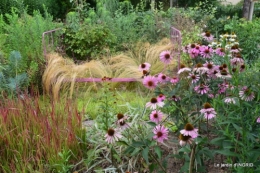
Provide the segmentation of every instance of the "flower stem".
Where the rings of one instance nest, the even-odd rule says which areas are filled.
[[[189,171],[189,173],[192,173],[193,171],[195,156],[196,145],[195,143],[192,147],[190,158]]]

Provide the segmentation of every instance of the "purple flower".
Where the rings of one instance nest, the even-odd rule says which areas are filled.
[[[207,46],[201,46],[200,49],[200,55],[204,58],[211,58],[211,57],[213,54],[213,49],[211,47]]]
[[[161,61],[166,64],[172,63],[171,62],[173,58],[171,55],[170,51],[164,51],[162,52],[161,52],[159,56]]]
[[[247,101],[251,101],[255,98],[255,94],[254,93],[251,89],[246,86],[244,86],[240,92],[239,90],[239,97],[243,100]]]
[[[166,98],[165,95],[161,94],[160,93],[157,97],[157,100],[161,102],[163,102],[165,99]]]
[[[159,107],[163,107],[164,106],[164,102],[160,101],[156,98],[153,98],[149,101],[151,102],[146,103],[146,107],[148,107],[154,110],[155,110],[157,106]]]
[[[184,136],[189,136],[193,138],[196,138],[198,135],[198,129],[195,129],[192,124],[188,123],[185,125],[185,128],[179,132]]]
[[[188,144],[192,144],[193,140],[193,138],[192,137],[188,135],[189,136],[185,136],[182,134],[179,135],[179,141],[180,139],[179,144],[182,146],[184,146]]]
[[[225,49],[223,48],[217,48],[215,51],[215,53],[219,56],[223,56],[221,57],[225,56]]]
[[[210,90],[208,86],[203,84],[201,84],[199,85],[194,87],[194,90],[199,94],[207,94],[209,90]]]
[[[225,103],[230,104],[235,104],[236,102],[234,98],[230,97],[226,97],[224,100]]]
[[[200,52],[198,49],[194,48],[193,48],[188,51],[188,52],[191,58],[195,58],[198,57],[198,56]]]
[[[208,31],[201,34],[203,38],[204,39],[209,42],[213,41],[214,40],[214,36],[209,32]]]
[[[143,70],[148,71],[149,71],[149,70],[151,66],[149,63],[145,62],[146,63],[141,63],[143,64],[139,65],[139,71],[145,71]]]
[[[260,123],[260,117],[258,117],[256,121],[258,123]]]
[[[205,103],[204,106],[204,108],[199,111],[203,114],[204,114],[204,118],[207,119],[211,119],[215,117],[217,113],[215,112],[214,107],[213,109],[209,103]]]
[[[113,143],[117,141],[118,141],[119,138],[122,138],[122,135],[115,129],[111,128],[107,130],[107,134],[105,136],[106,139],[105,139],[107,142],[112,144]]]
[[[184,67],[186,66],[182,64],[180,67],[179,72],[178,70],[177,74],[180,74],[186,71],[187,72],[191,71],[191,69],[187,67]]]
[[[157,78],[158,80],[158,82],[163,83],[167,83],[165,82],[169,81],[169,76],[168,78],[165,74],[161,73],[160,73]]]
[[[153,132],[155,135],[154,134],[153,139],[157,141],[158,142],[162,143],[164,140],[168,139],[168,135],[169,131],[168,129],[161,125],[157,125],[153,130]]]
[[[179,78],[177,77],[172,77],[170,81],[172,84],[175,84],[179,82]]]
[[[158,124],[162,119],[164,115],[161,111],[157,110],[153,110],[150,115],[150,119],[153,123],[154,122]]]
[[[151,89],[155,89],[158,83],[157,79],[153,76],[145,76],[143,80],[143,85],[147,88]]]
[[[192,83],[197,83],[199,81],[200,77],[201,76],[191,73],[190,73],[188,77],[189,78],[192,80]]]

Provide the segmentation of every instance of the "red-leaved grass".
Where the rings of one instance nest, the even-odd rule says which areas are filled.
[[[66,101],[52,102],[44,97],[40,98],[37,96],[31,97],[25,94],[22,98],[0,100],[0,172],[53,172],[52,165],[59,163],[59,159],[61,159],[58,153],[66,150],[70,150],[73,156],[71,157],[69,161],[71,165],[75,165],[82,160],[83,155],[87,143],[83,143],[85,134],[85,130],[82,128],[81,121],[82,117],[80,115],[74,102],[70,101]]]

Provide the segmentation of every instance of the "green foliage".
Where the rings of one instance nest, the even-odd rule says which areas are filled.
[[[22,57],[21,64],[18,71],[27,73],[29,78],[29,82],[37,86],[41,86],[41,74],[44,63],[43,51],[42,46],[42,33],[49,30],[56,28],[61,25],[56,23],[52,22],[52,18],[45,10],[45,17],[42,16],[39,11],[34,11],[32,17],[25,11],[18,11],[18,9],[13,8],[10,14],[6,14],[6,23],[3,16],[4,15],[0,15],[0,31],[1,35],[4,35],[5,40],[3,44],[2,42],[1,48],[5,55],[12,50],[16,50],[20,52]]]
[[[102,25],[98,24],[100,25],[81,25],[79,29],[77,31],[73,31],[72,29],[67,28],[65,31],[65,37],[66,51],[67,49],[69,55],[77,56],[76,57],[76,59],[83,60],[87,60],[94,59],[97,54],[101,55],[101,54],[106,52],[104,48],[112,48],[113,44],[115,44],[115,36],[114,36],[106,25]]]
[[[60,158],[59,162],[61,163],[57,163],[51,166],[54,172],[55,169],[55,172],[60,173],[66,173],[70,172],[73,167],[73,165],[69,163],[70,159],[72,155],[72,151],[70,150],[63,149],[62,151],[58,153],[58,154]]]
[[[0,92],[6,92],[10,94],[15,94],[15,93],[23,91],[28,85],[28,76],[25,72],[21,71],[22,65],[22,57],[19,51],[12,51],[10,54],[8,61],[8,64],[7,64],[0,66]]]
[[[240,46],[242,50],[242,54],[244,59],[250,64],[260,57],[260,47],[259,42],[260,44],[260,38],[258,37],[260,34],[260,18],[257,18],[252,21],[239,20],[241,21],[239,22],[238,22],[225,25],[226,26],[232,26],[231,30],[235,32],[237,34],[238,38],[240,41]]]

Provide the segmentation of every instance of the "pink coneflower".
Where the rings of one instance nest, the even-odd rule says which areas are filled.
[[[179,132],[182,134],[184,135],[182,136],[189,136],[193,138],[196,138],[198,135],[198,129],[195,129],[192,124],[188,123],[186,124],[184,129]]]
[[[251,101],[255,98],[255,94],[254,93],[251,89],[246,86],[244,86],[240,92],[239,90],[239,97],[243,100],[247,101]]]
[[[199,111],[203,114],[204,114],[204,118],[207,119],[211,119],[215,117],[217,113],[215,112],[214,107],[213,109],[209,103],[205,103],[204,106],[204,108]]]
[[[214,98],[215,97],[214,94],[210,93],[208,94],[208,98]]]
[[[207,94],[210,89],[209,90],[209,86],[202,84],[199,85],[194,87],[194,90],[199,94]]]
[[[147,88],[151,89],[155,89],[158,83],[157,79],[155,78],[157,77],[152,76],[148,75],[150,76],[145,76],[143,80],[143,85]]]
[[[157,97],[157,99],[159,102],[163,102],[165,99],[166,98],[165,95],[161,94],[160,93]]]
[[[211,57],[213,54],[213,49],[211,47],[207,46],[201,46],[200,49],[200,55],[204,58],[211,58]]]
[[[163,63],[167,64],[171,63],[171,62],[173,58],[171,55],[170,51],[165,51],[161,52],[159,56],[160,56],[160,59]]]
[[[256,121],[258,123],[260,123],[260,117],[258,117]]]
[[[153,110],[150,115],[150,119],[152,122],[159,123],[162,119],[164,115],[160,110]]]
[[[232,64],[233,65],[237,65],[244,64],[244,61],[241,56],[237,56],[233,58],[230,60],[231,65]]]
[[[231,47],[230,52],[235,53],[239,53],[241,50],[237,44],[232,46]]]
[[[223,56],[221,57],[225,56],[225,49],[223,48],[217,48],[215,51],[215,53],[219,56]]]
[[[218,84],[219,91],[218,89],[218,93],[220,94],[225,93],[228,88],[229,88],[229,84],[226,82],[222,82],[224,83]]]
[[[118,141],[118,139],[123,137],[117,130],[117,129],[110,128],[107,130],[107,134],[105,136],[106,139],[105,139],[107,142],[112,144],[113,143],[117,141]]]
[[[192,83],[197,83],[199,81],[200,77],[199,75],[196,75],[192,73],[190,73],[188,77],[189,78],[192,80]]]
[[[165,74],[161,73],[160,73],[157,78],[160,83],[167,83],[165,82],[169,81],[169,76],[168,78]]]
[[[243,64],[241,65],[240,66],[240,72],[243,72],[244,71],[246,66]]]
[[[139,65],[139,71],[145,71],[143,70],[148,71],[149,71],[149,70],[151,66],[149,63],[145,62],[146,63],[141,63],[143,64]]]
[[[146,103],[146,107],[149,107],[154,110],[155,108],[156,110],[157,105],[159,107],[163,107],[164,106],[164,102],[160,101],[156,98],[153,98],[149,101],[151,102]]]
[[[120,121],[118,124],[121,129],[124,130],[130,127],[130,125],[124,121]]]
[[[192,144],[193,140],[193,138],[192,137],[188,135],[189,136],[185,136],[182,134],[180,134],[179,137],[180,142],[178,143],[182,146],[184,146],[188,144]]]
[[[181,98],[175,95],[171,95],[173,96],[169,99],[175,101],[176,102],[180,100]]]
[[[179,78],[177,77],[172,77],[170,81],[172,84],[175,84],[179,82]]]
[[[191,69],[186,67],[184,66],[186,65],[181,64],[180,67],[179,72],[178,70],[177,74],[180,74],[184,72],[188,72],[192,70]]]
[[[212,71],[214,69],[215,65],[214,66],[213,62],[211,62],[205,61],[207,62],[202,65],[207,68],[208,68],[208,71]]]
[[[117,116],[117,123],[121,122],[122,121],[126,121],[124,120],[128,119],[128,117],[121,113],[118,113]]]
[[[188,52],[191,58],[195,58],[198,57],[198,56],[200,52],[198,49],[194,48],[189,50],[188,51]]]
[[[220,70],[219,72],[215,74],[218,78],[227,79],[231,79],[232,77],[227,70],[223,69],[224,70]]]
[[[161,125],[157,125],[153,130],[153,133],[156,135],[152,138],[158,142],[162,143],[164,140],[168,139],[168,135],[169,131],[168,129]]]
[[[204,39],[209,42],[213,41],[214,40],[214,36],[208,31],[205,32],[201,34],[203,38]]]
[[[225,103],[230,104],[235,104],[236,102],[234,98],[230,97],[226,97],[224,100]]]
[[[193,72],[201,74],[205,74],[208,70],[208,68],[203,66],[201,63],[197,63],[199,64],[196,64],[195,69],[194,67]]]

